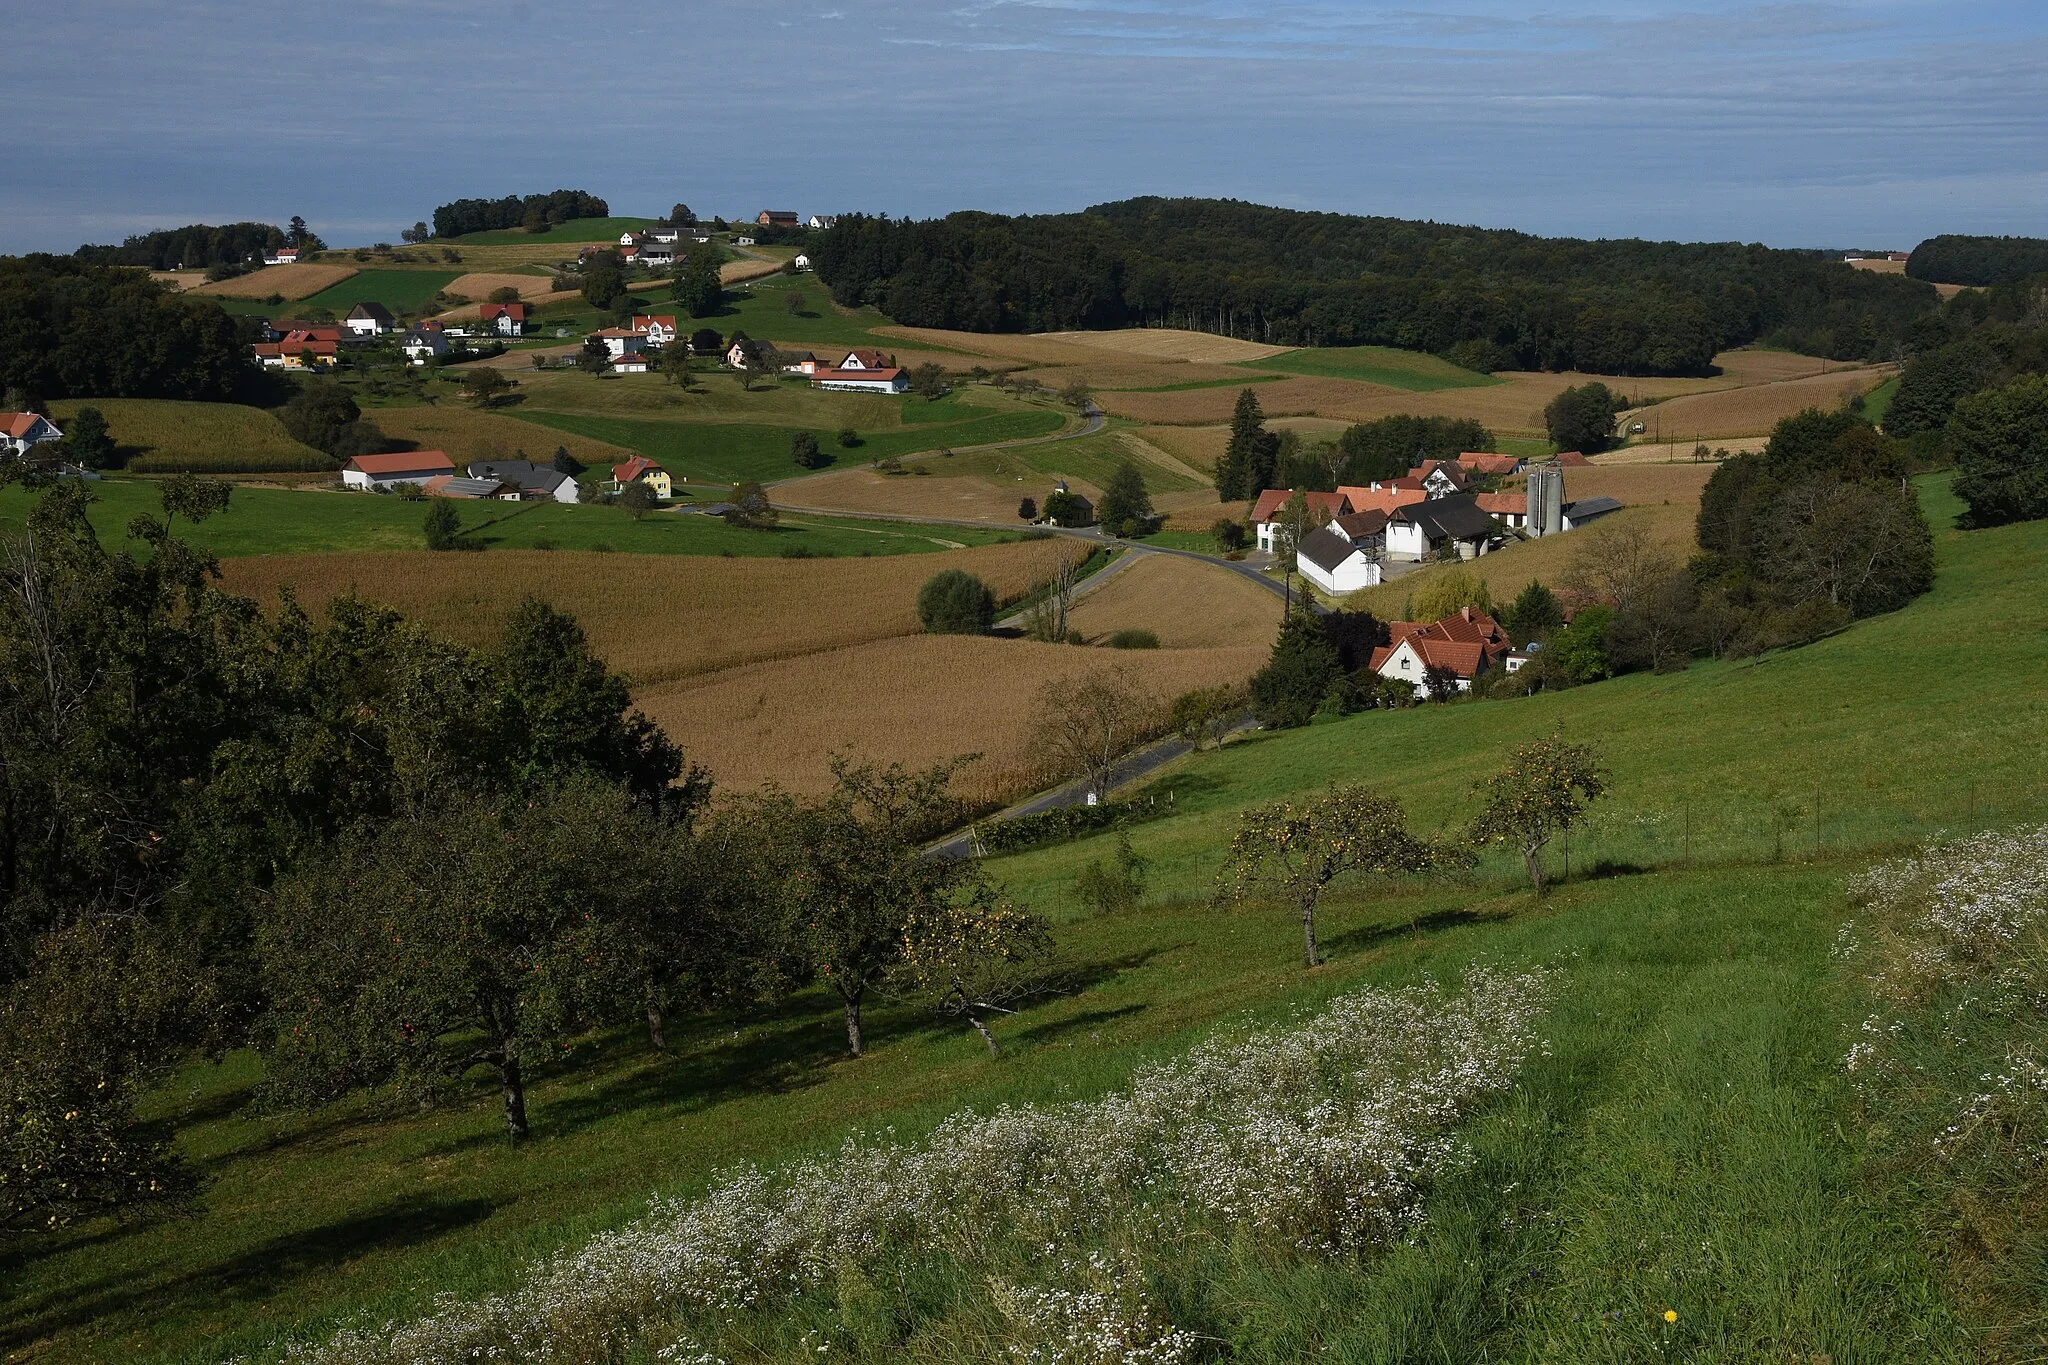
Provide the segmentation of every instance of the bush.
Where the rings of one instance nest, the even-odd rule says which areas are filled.
[[[993,626],[995,615],[995,595],[981,579],[963,570],[949,569],[935,575],[924,584],[917,598],[917,614],[926,634],[985,634]]]
[[[863,443],[861,437],[855,428],[848,426],[840,429],[836,437],[837,444],[842,448],[851,449],[859,447]]]
[[[1132,849],[1127,832],[1119,830],[1111,866],[1105,868],[1100,860],[1093,860],[1078,874],[1075,884],[1076,897],[1100,916],[1126,912],[1135,909],[1141,900],[1145,889],[1147,863]]]
[[[1126,628],[1114,632],[1108,639],[1108,647],[1115,649],[1159,649],[1160,643],[1157,634],[1150,629],[1138,628]]]
[[[448,499],[438,497],[430,499],[424,522],[425,543],[429,550],[442,551],[454,549],[461,532],[459,513]]]
[[[815,470],[825,466],[831,462],[831,457],[822,450],[816,436],[809,431],[797,431],[791,438],[791,457],[794,465],[807,470]]]

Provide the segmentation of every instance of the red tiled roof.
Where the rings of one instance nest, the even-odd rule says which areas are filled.
[[[1467,469],[1480,474],[1501,475],[1513,473],[1520,462],[1517,457],[1502,454],[1463,452],[1457,458],[1457,463]]]
[[[656,324],[667,330],[676,331],[676,319],[674,315],[635,315],[631,321],[631,329],[637,333],[644,333]]]
[[[425,480],[421,485],[422,490],[429,494],[438,494],[442,493],[455,476],[451,473],[437,475]]]
[[[0,435],[13,439],[20,439],[28,435],[40,418],[40,414],[25,412],[0,412]]]
[[[1388,513],[1376,508],[1336,517],[1331,524],[1354,541],[1362,537],[1374,536],[1383,533],[1388,523]]]
[[[1354,512],[1374,511],[1389,516],[1401,507],[1426,501],[1426,493],[1419,488],[1386,488],[1376,491],[1365,488],[1344,487],[1339,490],[1349,501]]]
[[[1325,513],[1330,519],[1347,514],[1355,510],[1342,490],[1334,492],[1321,492],[1311,491],[1303,494],[1310,511]],[[1293,496],[1294,489],[1269,489],[1261,492],[1255,503],[1251,518],[1254,523],[1271,521]]]
[[[1375,649],[1367,665],[1375,672],[1406,642],[1425,666],[1447,669],[1460,677],[1472,678],[1486,662],[1491,662],[1508,653],[1512,647],[1494,618],[1468,607],[1457,614],[1430,623],[1394,622],[1389,624],[1390,645]]]
[[[522,301],[509,303],[486,303],[481,306],[480,314],[482,321],[489,321],[501,315],[523,322],[526,318],[527,306]]]
[[[888,356],[878,349],[855,349],[847,353],[847,357],[857,359],[862,368],[881,368],[888,365]],[[844,357],[840,363],[844,364]]]
[[[1576,451],[1561,453],[1555,457],[1558,464],[1564,467],[1591,467],[1591,462],[1583,453]]]
[[[636,338],[643,337],[644,333],[628,328],[605,328],[591,334],[600,338]]]
[[[875,381],[892,381],[903,372],[898,368],[872,368],[851,370],[835,369],[818,369],[812,376],[814,380]]]
[[[632,459],[614,466],[612,471],[614,480],[622,484],[633,482],[649,472],[662,471],[662,467],[655,462],[643,456],[634,456]]]
[[[1498,493],[1481,492],[1474,495],[1475,503],[1479,510],[1493,516],[1525,515],[1527,508],[1526,492]]]
[[[281,343],[252,343],[253,354],[259,358],[282,357]]]
[[[442,450],[421,451],[357,456],[348,461],[344,468],[371,475],[418,473],[430,470],[452,472],[454,468],[451,460]]]

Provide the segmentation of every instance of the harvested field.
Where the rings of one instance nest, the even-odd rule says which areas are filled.
[[[875,337],[899,339],[911,343],[979,356],[1018,366],[1089,366],[1103,361],[1104,353],[1100,347],[1088,347],[1035,334],[1005,333],[980,333],[889,325],[872,328]]]
[[[683,747],[691,761],[706,764],[724,788],[746,790],[770,781],[799,792],[818,792],[830,786],[829,757],[840,750],[879,760],[922,766],[964,753],[981,752],[984,758],[956,779],[956,790],[969,799],[1002,803],[1045,785],[1032,734],[1034,699],[1044,683],[1108,665],[1128,667],[1162,703],[1191,688],[1242,681],[1265,662],[1265,644],[1216,649],[1109,651],[988,638],[917,635],[735,669],[686,684],[642,689],[638,701]]]
[[[1598,464],[1588,467],[1575,467],[1564,470],[1565,500],[1596,496],[1612,496],[1629,507],[1666,503],[1696,511],[1702,490],[1718,467],[1714,463],[1688,464],[1620,465]]]
[[[777,274],[781,272],[781,263],[776,261],[738,260],[722,264],[720,271],[721,284],[728,285]]]
[[[494,291],[509,287],[519,292],[520,298],[529,302],[537,302],[553,294],[551,276],[515,273],[476,272],[460,276],[443,287],[443,292],[451,296],[459,296],[477,303],[485,302]],[[561,297],[574,297],[572,293],[564,292]]]
[[[1171,455],[1193,469],[1211,472],[1227,448],[1230,433],[1227,425],[1205,427],[1151,426],[1141,428],[1135,433],[1139,438]]]
[[[1171,329],[1136,328],[1105,331],[1073,331],[1042,334],[1046,339],[1134,356],[1141,356],[1159,360],[1221,364],[1256,361],[1287,352],[1295,348],[1265,345],[1209,333]]]
[[[206,284],[206,271],[151,271],[150,276],[153,281],[167,286],[174,291],[183,292]]]
[[[478,410],[450,404],[374,409],[365,414],[388,436],[415,443],[415,449],[443,449],[458,466],[473,460],[529,458],[543,464],[549,463],[557,446],[566,446],[577,460],[596,469],[629,460],[635,452],[603,441],[559,431],[495,412]]]
[[[1861,367],[1792,352],[1745,348],[1721,353],[1714,358],[1714,365],[1721,370],[1724,385],[1756,385],[1856,369]]]
[[[1102,644],[1117,630],[1138,627],[1155,631],[1164,650],[1270,645],[1279,624],[1282,602],[1274,594],[1229,569],[1173,555],[1145,554],[1075,602],[1069,622],[1091,644]]]
[[[1874,367],[1782,382],[1674,398],[1647,409],[1632,410],[1621,417],[1624,430],[1629,422],[1642,420],[1653,435],[1660,431],[1667,440],[1674,435],[1714,442],[1727,438],[1767,434],[1779,420],[1813,407],[1833,410],[1854,394],[1867,393],[1889,379],[1894,371],[1889,367]]]
[[[1109,353],[1100,362],[1033,368],[1016,375],[1059,390],[1078,380],[1100,391],[1140,391],[1204,385],[1241,387],[1262,377],[1237,366],[1198,363],[1127,360]]]
[[[1162,495],[1153,499],[1155,509],[1163,518],[1161,530],[1207,533],[1217,520],[1227,516],[1234,519],[1245,515],[1246,504],[1234,503],[1227,506],[1220,501],[1213,488],[1196,491]]]
[[[1348,416],[1373,404],[1441,400],[1445,395],[1414,395],[1403,391],[1349,380],[1313,378],[1289,378],[1255,385],[1262,409],[1268,418],[1292,415]],[[1106,392],[1097,396],[1097,404],[1110,414],[1150,425],[1216,425],[1229,423],[1242,385],[1149,394]]]
[[[1593,456],[1594,462],[1602,467],[1638,464],[1691,464],[1697,441],[1683,441],[1632,445]],[[1764,434],[1720,439],[1707,443],[1715,450],[1725,449],[1731,454],[1761,452],[1767,438]]]
[[[581,298],[580,292],[571,290],[559,291],[545,290],[548,281],[542,280],[543,292],[524,297],[524,301],[534,308]],[[466,321],[478,319],[481,314],[481,303],[472,303],[447,310],[434,316],[443,321]],[[527,356],[531,352],[511,352],[512,355]],[[529,328],[536,325],[531,313],[529,319]],[[546,326],[548,321],[542,318],[539,325]],[[502,356],[494,358],[502,360]]]
[[[359,271],[352,265],[314,263],[270,266],[236,278],[213,284],[204,284],[190,292],[227,298],[262,299],[275,295],[294,301],[308,298],[355,276]]]
[[[81,406],[97,406],[106,417],[112,438],[127,456],[127,468],[141,473],[241,473],[332,470],[335,462],[322,452],[293,440],[268,410],[236,404],[144,399],[62,400],[52,405],[51,415],[61,427]]]
[[[928,577],[947,568],[963,568],[984,578],[1001,597],[1018,596],[1043,577],[1049,558],[1087,550],[1074,541],[1050,540],[912,556],[794,560],[504,550],[472,555],[402,552],[253,557],[227,561],[225,587],[272,603],[280,586],[290,584],[310,609],[354,589],[367,599],[393,607],[434,632],[475,644],[491,639],[508,613],[530,594],[575,614],[604,658],[645,686],[658,686],[713,671],[905,635],[916,631],[914,596]],[[689,722],[675,732],[686,737],[698,728]]]

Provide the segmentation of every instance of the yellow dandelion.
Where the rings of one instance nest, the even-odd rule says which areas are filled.
[[[1663,1318],[1666,1323],[1675,1323],[1678,1316],[1675,1310],[1666,1309],[1663,1314]]]

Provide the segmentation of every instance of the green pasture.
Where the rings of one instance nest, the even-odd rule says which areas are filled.
[[[1090,436],[923,461],[933,475],[976,476],[1000,483],[1021,480],[1035,496],[1049,477],[1075,478],[1102,489],[1122,462],[1129,459],[1142,473],[1149,494],[1183,491],[1205,486],[1181,473],[1161,465],[1120,441],[1112,431],[1106,431]]]
[[[1424,353],[1374,346],[1300,349],[1256,361],[1236,362],[1244,368],[1261,371],[1279,371],[1295,375],[1358,380],[1416,392],[1428,392],[1501,383],[1497,378],[1463,369],[1437,357]]]
[[[338,318],[343,318],[357,305],[366,302],[378,302],[395,314],[420,312],[436,293],[464,273],[458,269],[368,268],[329,288],[288,307],[297,310],[328,309]]]
[[[926,451],[1040,437],[1058,430],[1064,419],[1060,413],[1038,408],[1018,408],[950,421],[922,422],[862,431],[862,445],[849,451],[836,445],[837,428],[714,421],[687,423],[520,409],[516,415],[533,423],[631,448],[659,462],[672,473],[693,482],[729,483],[744,480],[771,481],[805,473],[791,462],[789,443],[797,430],[810,429],[838,469]],[[916,404],[919,399],[888,400]]]
[[[1177,1323],[1219,1341],[1235,1361],[1964,1362],[1972,1338],[1926,1258],[1918,1195],[1872,1159],[1840,1068],[1861,1008],[1830,951],[1849,907],[1842,883],[1874,857],[1931,835],[2043,817],[2048,783],[2039,761],[2048,656],[2048,523],[1958,534],[1946,489],[1924,481],[1941,570],[1935,590],[1905,609],[1796,650],[1528,698],[1379,712],[1247,740],[1181,763],[1159,780],[1179,813],[1130,831],[1152,881],[1137,912],[1094,919],[1072,894],[1075,873],[1111,850],[1107,836],[992,861],[1010,895],[1052,917],[1073,986],[995,1024],[1007,1050],[992,1060],[968,1031],[889,1005],[873,1011],[871,1053],[844,1060],[835,1002],[815,991],[745,1015],[676,1022],[663,1056],[630,1029],[591,1038],[536,1079],[528,1096],[535,1138],[517,1149],[503,1142],[495,1089],[482,1080],[435,1113],[382,1114],[363,1101],[301,1116],[257,1104],[260,1065],[246,1053],[186,1067],[148,1097],[210,1184],[189,1214],[130,1224],[92,1223],[0,1248],[0,1349],[46,1362],[272,1360],[282,1340],[428,1310],[437,1294],[473,1295],[513,1283],[535,1259],[639,1214],[651,1195],[695,1192],[722,1166],[826,1152],[856,1128],[918,1135],[958,1108],[1098,1095],[1215,1031],[1289,1019],[1354,985],[1455,979],[1472,965],[1554,968],[1564,983],[1516,1089],[1465,1126],[1470,1159],[1433,1186],[1413,1236],[1373,1258],[1329,1260],[1209,1241],[1137,1248]],[[1461,877],[1339,887],[1324,904],[1325,967],[1300,966],[1298,920],[1284,906],[1216,907],[1207,894],[1240,808],[1343,778],[1399,794],[1420,830],[1454,833],[1475,809],[1471,788],[1511,743],[1557,730],[1600,747],[1613,781],[1590,826],[1549,851],[1559,888],[1539,902],[1497,854]],[[764,1320],[752,1360],[818,1359],[813,1345]],[[963,1272],[914,1287],[927,1314],[978,1288]],[[900,1337],[870,1347],[835,1335],[833,1358],[902,1360]],[[831,1295],[789,1320],[831,1319]]]
[[[1899,390],[1900,378],[1892,377],[1865,396],[1862,415],[1874,425],[1881,428],[1887,413]]]

